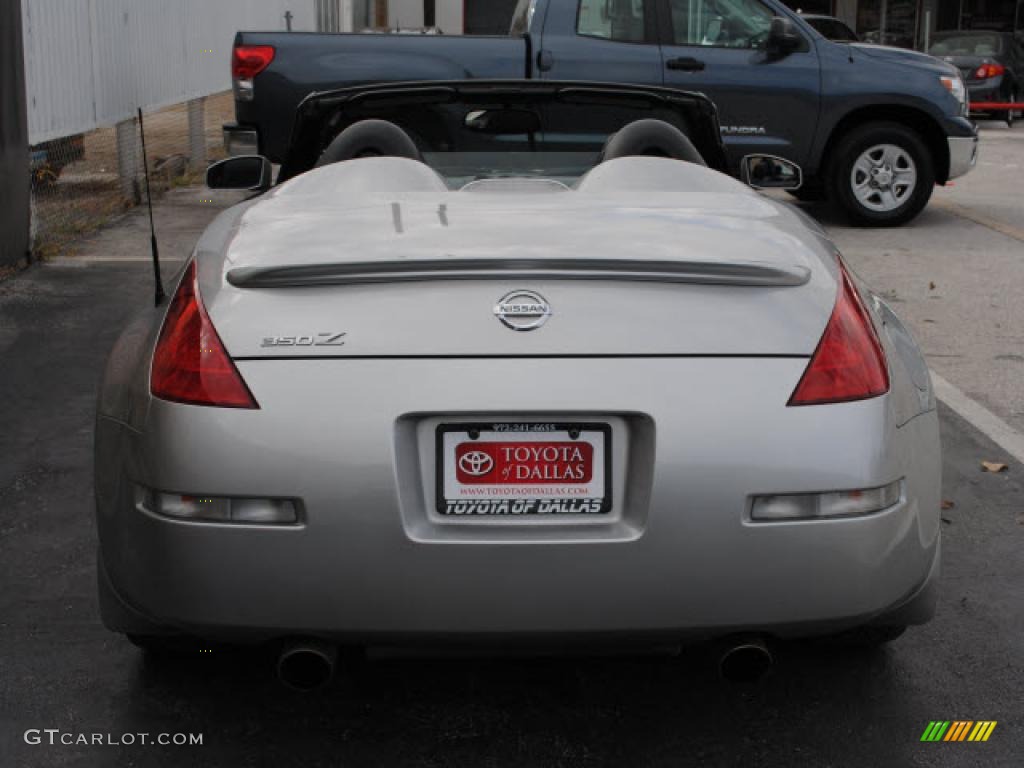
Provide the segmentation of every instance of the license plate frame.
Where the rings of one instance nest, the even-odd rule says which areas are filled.
[[[528,421],[443,422],[436,427],[435,470],[435,512],[444,519],[474,519],[557,518],[561,519],[606,517],[612,512],[612,427],[609,423],[585,421],[536,422]],[[534,492],[511,495],[510,487],[523,486],[527,483],[508,483],[494,496],[473,496],[461,499],[449,497],[448,491],[466,484],[459,482],[455,465],[459,447],[467,441],[477,446],[498,443],[524,444],[537,443],[556,444],[560,446],[591,445],[590,480],[583,483],[547,480],[534,481]],[[575,486],[577,494],[600,487],[602,496],[550,493],[559,482],[563,487]],[[551,486],[548,494],[540,493],[536,486]],[[463,435],[462,441],[456,443],[459,432]],[[501,483],[489,483],[498,489]]]

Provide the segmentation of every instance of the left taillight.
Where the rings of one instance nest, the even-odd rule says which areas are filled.
[[[151,393],[157,398],[186,404],[230,408],[255,409],[259,407],[221,341],[203,305],[199,290],[196,262],[191,261],[171,302],[156,346],[151,373]]]
[[[254,78],[270,66],[276,55],[276,49],[272,46],[236,46],[233,50],[231,68],[235,94],[236,98],[243,101],[251,101],[254,97]]]
[[[839,264],[840,277],[836,303],[824,333],[809,363],[788,404],[792,406],[815,405],[855,401],[876,397],[888,392],[890,383],[884,351],[869,314],[841,258]]]

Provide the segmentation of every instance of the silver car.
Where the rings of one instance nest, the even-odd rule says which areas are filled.
[[[727,168],[712,104],[698,95],[652,88],[554,83],[478,82],[371,86],[312,96],[299,110],[291,155],[273,188],[263,158],[233,158],[210,169],[211,186],[253,188],[254,197],[224,212],[201,237],[168,302],[146,311],[123,333],[110,358],[99,399],[95,459],[101,605],[105,625],[150,648],[182,636],[246,642],[285,640],[281,674],[294,685],[312,686],[329,674],[334,646],[450,639],[520,642],[629,638],[728,638],[760,660],[765,639],[845,632],[878,643],[932,617],[939,561],[940,451],[935,399],[922,354],[894,313],[856,278],[820,227],[796,209],[728,176],[730,169],[757,187],[796,187],[800,169],[771,157],[746,157],[741,169]]]

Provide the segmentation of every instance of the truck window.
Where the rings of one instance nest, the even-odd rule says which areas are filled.
[[[645,4],[651,0],[581,0],[577,20],[577,34],[584,36],[593,37],[622,42],[645,42]]]
[[[989,32],[966,32],[953,32],[935,35],[929,53],[933,55],[990,56],[1001,52],[1001,38],[998,34]]]
[[[521,37],[529,32],[536,6],[537,0],[518,0],[516,7],[514,11],[509,34],[513,37]]]
[[[756,0],[670,0],[675,45],[741,48],[760,48],[765,44],[774,14],[771,10]]]

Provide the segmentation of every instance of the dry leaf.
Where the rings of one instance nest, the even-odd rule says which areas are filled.
[[[942,500],[941,505],[941,509],[944,510],[952,509],[956,506],[954,501],[948,500]]]
[[[981,464],[983,470],[992,473],[998,473],[1008,470],[1008,464],[998,462],[982,461]]]
[[[937,287],[935,282],[929,282],[929,289],[931,290],[935,290],[936,288]]]

